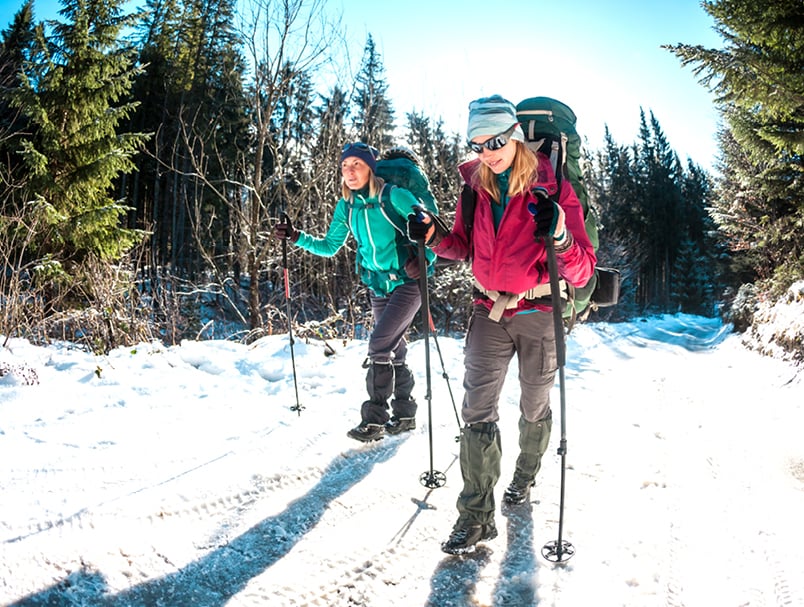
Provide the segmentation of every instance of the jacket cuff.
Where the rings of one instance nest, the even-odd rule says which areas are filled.
[[[436,229],[431,237],[427,240],[425,244],[429,247],[433,247],[438,246],[443,239],[443,235]]]
[[[564,237],[559,241],[555,241],[555,250],[556,254],[562,254],[567,252],[571,248],[574,243],[574,239],[571,233],[567,230]]]

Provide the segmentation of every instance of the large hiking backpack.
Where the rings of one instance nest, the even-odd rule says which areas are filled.
[[[410,192],[425,209],[438,216],[437,204],[423,166],[417,155],[409,148],[402,146],[395,146],[384,150],[376,162],[375,175],[383,179],[386,183],[377,200],[384,213],[386,196],[390,199],[390,188],[400,187]],[[403,236],[407,236],[406,225],[397,226],[386,212],[386,217]],[[429,262],[436,258],[435,254],[428,250],[426,254]],[[410,255],[415,257],[417,253],[416,248],[411,245]],[[407,217],[400,217],[403,223]]]
[[[517,116],[525,135],[527,145],[535,152],[541,152],[550,159],[560,189],[563,178],[569,180],[583,208],[586,230],[594,249],[598,250],[599,242],[596,214],[589,204],[589,195],[584,183],[580,164],[581,150],[581,140],[576,129],[576,116],[570,107],[560,101],[547,97],[534,97],[523,100],[516,106]],[[610,306],[617,303],[619,291],[619,271],[612,269],[599,267],[586,285],[573,289],[564,313],[564,318],[586,317],[590,308]]]
[[[403,188],[409,191],[415,198],[421,202],[423,207],[433,213],[438,214],[436,202],[431,190],[430,184],[420,160],[413,151],[405,147],[397,146],[385,150],[380,156],[376,165],[375,174],[380,177],[389,185]]]

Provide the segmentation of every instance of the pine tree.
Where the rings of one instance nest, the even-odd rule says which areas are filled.
[[[41,249],[63,260],[81,261],[89,256],[104,260],[117,259],[141,238],[141,233],[121,226],[126,210],[112,195],[112,183],[120,174],[133,170],[132,157],[145,138],[142,134],[118,132],[118,126],[133,111],[133,105],[125,101],[136,71],[132,65],[131,54],[119,41],[120,30],[131,21],[120,13],[123,0],[71,0],[60,13],[67,21],[51,23],[53,34],[47,37],[39,28],[35,58],[26,66],[20,87],[12,93],[12,102],[30,121],[34,133],[21,138],[21,152],[28,175],[27,191],[47,220],[51,230],[40,244]]]
[[[649,126],[642,112],[640,124],[640,139],[638,143],[636,159],[639,189],[638,198],[642,204],[642,216],[644,223],[641,235],[648,254],[641,272],[641,302],[647,307],[656,306],[660,309],[666,309],[670,303],[672,288],[672,269],[679,244],[682,222],[679,216],[681,199],[679,184],[679,164],[677,156],[670,147],[656,118],[651,111]]]
[[[357,108],[355,116],[355,126],[359,140],[374,146],[379,149],[383,149],[393,145],[394,115],[391,102],[387,94],[388,86],[385,80],[385,75],[382,59],[370,34],[365,45],[361,68],[357,78],[357,87],[353,100]]]
[[[0,36],[0,269],[0,334],[8,335],[24,333],[19,328],[35,320],[30,312],[30,303],[39,299],[30,292],[29,271],[40,262],[30,252],[31,238],[37,230],[34,223],[27,220],[25,198],[21,195],[25,177],[20,157],[16,152],[20,145],[19,137],[29,129],[29,125],[18,109],[10,105],[10,95],[20,84],[19,74],[25,62],[30,58],[35,34],[34,30],[32,1],[28,0],[15,15],[11,25]]]
[[[3,215],[12,216],[22,209],[22,201],[18,195],[22,180],[20,159],[16,151],[19,147],[18,135],[29,130],[28,122],[19,109],[11,105],[11,93],[20,86],[20,74],[26,61],[31,58],[35,38],[33,0],[28,0],[15,15],[11,25],[2,32],[0,43],[0,207],[3,211]]]
[[[711,315],[713,308],[713,285],[708,256],[688,237],[681,241],[674,265],[673,270],[674,277],[673,300],[678,306],[679,311],[690,314]]]
[[[177,272],[189,276],[208,270],[224,272],[236,263],[234,241],[240,232],[237,219],[230,216],[233,203],[244,195],[236,185],[245,183],[247,171],[242,161],[247,149],[248,129],[243,81],[245,68],[233,22],[235,15],[234,0],[147,0],[147,16],[139,26],[140,62],[146,68],[135,84],[134,96],[142,104],[131,125],[155,134],[147,149],[147,155],[139,159],[141,169],[125,190],[137,212],[131,222],[155,227],[150,246],[151,268],[169,265]]]
[[[762,167],[753,162],[744,148],[737,143],[730,129],[722,128],[718,135],[721,158],[717,166],[721,176],[716,187],[716,193],[712,206],[712,218],[725,241],[729,252],[726,264],[730,284],[735,287],[745,283],[750,283],[759,278],[765,280],[770,279],[779,260],[774,258],[761,237],[765,230],[768,219],[762,185],[755,177],[762,172]]]
[[[621,274],[620,300],[617,306],[599,311],[600,318],[627,318],[641,311],[637,303],[640,270],[644,262],[645,252],[640,235],[643,223],[637,195],[637,179],[635,175],[632,148],[616,144],[607,126],[604,135],[604,148],[597,152],[595,161],[590,168],[591,176],[585,181],[590,195],[590,202],[598,212],[598,222],[600,233],[600,243],[597,253],[599,265],[617,268]]]
[[[804,153],[804,102],[800,93],[804,88],[804,5],[798,0],[715,0],[703,3],[703,7],[716,21],[715,30],[726,40],[726,48],[718,50],[680,44],[666,47],[682,59],[683,65],[695,65],[694,72],[701,76],[702,83],[714,89],[722,106],[733,106],[752,116],[753,127],[737,140],[752,149],[752,140],[757,137],[771,143],[778,152],[788,152],[801,157]]]
[[[340,196],[341,178],[338,160],[342,146],[347,140],[347,120],[350,102],[346,92],[336,84],[328,94],[319,96],[319,103],[314,109],[312,121],[318,128],[313,149],[308,159],[310,165],[309,176],[309,195],[301,199],[302,209],[298,216],[302,222],[299,227],[314,232],[324,232],[331,221],[336,203]],[[347,243],[346,250],[331,258],[303,255],[297,258],[297,265],[301,271],[298,280],[301,284],[300,290],[316,301],[330,303],[335,310],[353,307],[339,305],[344,301],[349,300],[357,287],[354,249]]]
[[[730,147],[732,141],[742,149],[722,148],[729,158],[739,161],[734,175],[742,178],[739,183],[723,184],[722,191],[727,191],[732,198],[746,202],[742,210],[751,216],[739,217],[732,212],[737,210],[732,201],[721,199],[719,217],[730,222],[725,232],[731,237],[738,233],[741,240],[748,238],[749,242],[734,242],[732,246],[764,249],[763,254],[751,256],[760,264],[755,269],[758,276],[767,276],[767,260],[773,264],[773,282],[777,290],[783,289],[793,280],[804,275],[804,111],[804,4],[799,0],[717,0],[701,4],[716,21],[716,29],[726,43],[722,50],[681,44],[666,47],[679,57],[684,65],[691,65],[702,83],[717,94],[717,102],[729,130],[728,139],[723,142]],[[739,223],[756,225],[757,231],[749,236]],[[754,174],[745,170],[747,164],[753,166]]]
[[[600,265],[616,267],[622,273],[620,305],[612,312],[620,317],[647,311],[673,311],[683,303],[684,309],[711,310],[713,290],[719,283],[715,254],[718,250],[713,239],[714,225],[707,210],[711,202],[711,180],[704,170],[690,161],[686,174],[654,115],[648,121],[642,112],[639,141],[629,148],[615,143],[606,128],[605,148],[597,154],[595,166],[587,180],[592,201],[599,214],[601,235],[597,258]],[[688,285],[687,281],[707,283],[706,289]],[[614,317],[610,310],[604,316],[610,319]]]
[[[460,187],[460,179],[456,169],[461,160],[461,141],[457,135],[450,137],[444,132],[443,120],[432,120],[421,113],[412,112],[407,114],[407,144],[416,154],[422,163],[425,173],[428,177],[434,195],[438,203],[442,214],[450,209],[454,210],[456,195]]]

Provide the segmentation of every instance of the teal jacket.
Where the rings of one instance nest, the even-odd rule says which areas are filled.
[[[420,204],[410,192],[402,188],[386,184],[378,197],[369,198],[366,191],[354,191],[352,201],[341,198],[336,205],[332,221],[324,238],[314,237],[302,231],[296,243],[302,249],[323,257],[331,257],[344,245],[350,233],[354,236],[357,246],[356,254],[357,272],[361,281],[377,296],[387,296],[398,286],[404,283],[415,282],[405,271],[405,263],[417,254],[416,244],[407,237],[407,216],[413,212],[413,207]],[[432,274],[432,264],[436,255],[426,248],[426,257],[428,265],[428,274]]]

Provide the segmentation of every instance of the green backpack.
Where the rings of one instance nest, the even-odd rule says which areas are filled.
[[[568,106],[557,100],[547,97],[533,97],[520,102],[516,107],[517,115],[526,138],[527,145],[535,152],[541,152],[550,159],[559,185],[564,178],[568,178],[583,208],[587,233],[595,250],[599,245],[596,216],[589,206],[588,192],[584,184],[580,165],[581,147],[581,140],[576,130],[576,116]]]
[[[402,146],[396,146],[387,149],[381,154],[376,164],[375,175],[383,179],[388,189],[390,200],[390,188],[400,187],[410,192],[419,202],[423,207],[435,215],[439,214],[436,201],[422,164],[417,155],[409,148]],[[395,225],[388,214],[384,214],[402,235],[406,236],[405,216],[400,217],[404,225]],[[378,202],[381,208],[385,209],[384,195],[385,187],[379,194]],[[410,250],[410,255],[414,256],[418,254],[415,248],[411,243]],[[437,256],[428,250],[427,255],[429,261]],[[397,216],[394,212],[393,216]]]
[[[409,191],[415,198],[421,202],[423,207],[434,214],[438,214],[437,205],[431,190],[430,184],[419,159],[413,151],[405,147],[397,146],[385,150],[380,156],[376,164],[375,175],[382,178],[389,185],[403,188]]]
[[[583,177],[580,165],[581,141],[576,129],[576,117],[572,109],[560,101],[547,97],[533,97],[521,101],[516,107],[517,117],[524,132],[527,145],[535,152],[541,152],[550,159],[560,189],[562,179],[569,179],[584,211],[586,231],[594,249],[597,250],[599,243],[596,217],[594,211],[590,209],[588,192],[583,182]],[[564,313],[565,318],[572,318],[584,313],[589,307],[598,279],[597,270],[585,286],[574,289]]]

